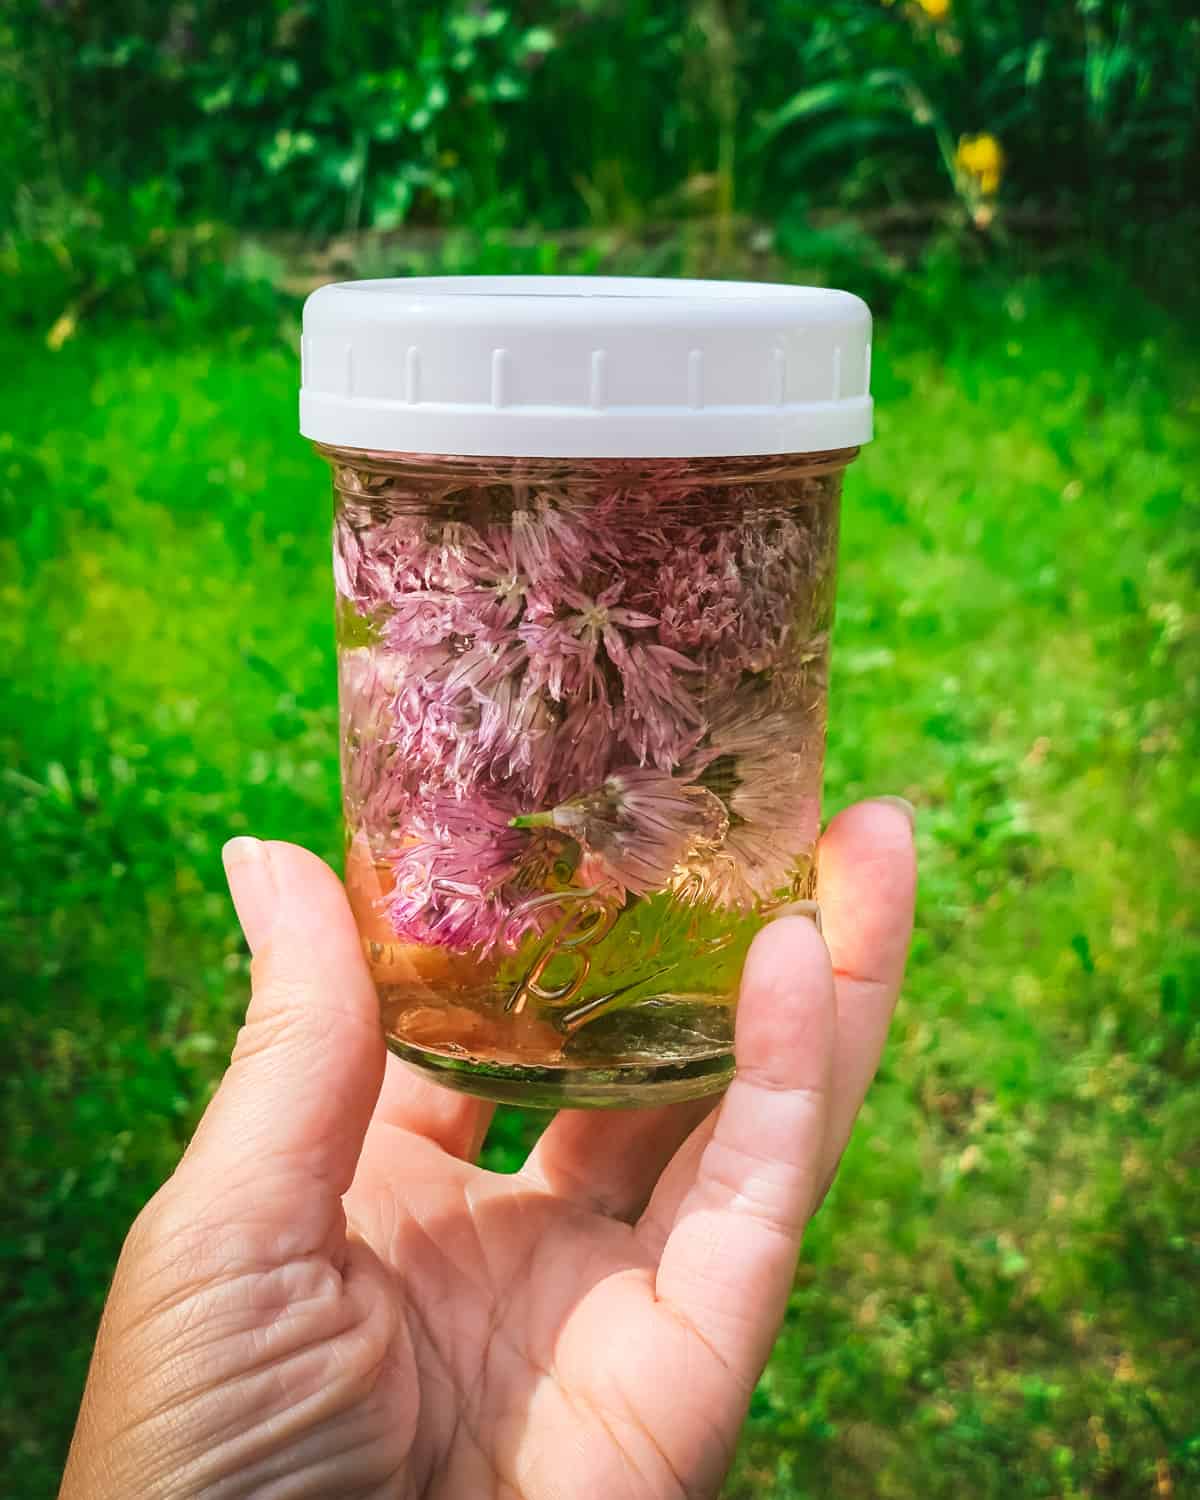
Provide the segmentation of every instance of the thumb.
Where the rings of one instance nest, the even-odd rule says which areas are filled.
[[[223,857],[232,896],[252,957],[252,998],[228,1069],[199,1126],[186,1160],[221,1173],[249,1164],[290,1178],[299,1192],[319,1187],[340,1197],[350,1184],[383,1077],[386,1054],[376,996],[342,884],[328,866],[310,852],[291,844],[238,837],[225,846]]]

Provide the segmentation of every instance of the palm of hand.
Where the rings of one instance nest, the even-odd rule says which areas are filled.
[[[340,885],[320,863],[288,845],[270,845],[274,884],[285,889],[267,934],[231,882],[256,960],[255,995],[233,1062],[177,1172],[130,1232],[106,1310],[60,1500],[134,1497],[482,1497],[552,1500],[588,1491],[629,1500],[715,1496],[784,1309],[801,1232],[831,1178],[880,1051],[908,945],[913,881],[909,825],[893,810],[867,803],[836,820],[823,846],[822,897],[833,960],[806,919],[777,920],[754,944],[742,983],[735,1080],[721,1102],[600,1116],[558,1114],[519,1174],[505,1178],[473,1167],[490,1109],[418,1079],[383,1053],[373,994]]]
[[[659,1259],[648,1236],[606,1215],[516,1181],[494,1180],[462,1164],[436,1182],[412,1182],[404,1204],[388,1193],[361,1211],[384,1236],[374,1252],[385,1279],[369,1321],[393,1314],[387,1388],[377,1392],[380,1442],[414,1434],[408,1453],[392,1452],[425,1496],[520,1496],[538,1500],[567,1495],[583,1474],[602,1496],[659,1497],[714,1493],[729,1460],[746,1396],[734,1372],[673,1307],[654,1296]],[[419,1173],[426,1154],[416,1152],[413,1165]]]
[[[417,1491],[433,1497],[511,1495],[543,1500],[574,1493],[581,1474],[605,1497],[660,1497],[713,1494],[729,1462],[754,1375],[737,1369],[671,1301],[659,1295],[661,1219],[653,1216],[636,1226],[519,1178],[495,1178],[458,1161],[448,1172],[432,1148],[385,1127],[386,1138],[368,1136],[364,1167],[349,1197],[350,1217],[386,1274],[376,1318],[392,1298],[389,1394],[380,1396],[380,1435],[414,1434],[403,1464],[418,1476]],[[408,1151],[403,1179],[373,1182],[374,1150],[389,1154],[399,1147]]]

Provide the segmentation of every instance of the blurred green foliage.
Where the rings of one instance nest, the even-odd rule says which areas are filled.
[[[1110,273],[1002,275],[938,254],[902,290],[877,339],[878,438],[848,475],[827,802],[898,791],[916,803],[923,883],[910,977],[886,1058],[835,1190],[809,1234],[783,1336],[751,1407],[730,1500],[952,1500],[1200,1494],[1200,1212],[1200,956],[1196,928],[1200,378],[1196,336]],[[220,875],[219,845],[238,831],[299,839],[333,858],[339,845],[326,473],[295,433],[293,344],[248,318],[228,332],[93,329],[54,352],[27,337],[0,333],[0,642],[11,669],[0,682],[0,787],[6,856],[0,869],[0,1014],[7,1054],[0,1094],[0,1494],[52,1495],[101,1302],[127,1223],[170,1168],[225,1059],[245,1001],[247,961]],[[536,1121],[502,1111],[486,1151],[497,1170],[519,1163]]]
[[[4,166],[13,187],[48,179],[75,193],[93,176],[122,187],[166,178],[178,184],[192,212],[252,226],[339,228],[464,218],[561,224],[650,212],[698,172],[731,171],[743,207],[774,215],[802,196],[816,201],[888,203],[946,192],[934,136],[990,131],[1006,145],[1014,201],[1087,205],[1104,217],[1180,207],[1197,164],[1199,16],[1174,0],[1075,0],[1047,5],[1018,0],[779,0],[756,6],[744,0],[553,0],[505,6],[474,0],[408,4],[390,0],[177,0],[151,4],[144,0],[10,0],[0,34],[10,54],[7,115],[23,128],[10,132]]]
[[[224,253],[214,225],[323,234],[411,225],[571,227],[714,218],[726,258],[740,218],[765,226],[787,248],[810,235],[813,210],[839,208],[892,227],[956,204],[979,225],[1014,223],[1035,234],[1074,230],[1119,241],[1192,207],[1200,163],[1200,13],[1177,0],[713,0],[534,0],[503,7],[484,0],[105,0],[7,0],[0,14],[0,265],[8,275],[0,311],[58,320],[57,339],[96,304],[155,311],[164,279],[202,285]],[[962,143],[983,137],[999,149],[997,171],[973,169]]]

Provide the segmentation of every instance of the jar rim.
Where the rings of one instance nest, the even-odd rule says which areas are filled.
[[[337,489],[337,469],[359,470],[417,481],[427,479],[474,486],[484,480],[494,485],[547,485],[565,489],[576,487],[698,484],[707,488],[739,485],[748,486],[815,478],[845,469],[859,454],[858,447],[807,453],[680,458],[624,458],[425,454],[362,449],[314,442],[314,449],[334,470]]]

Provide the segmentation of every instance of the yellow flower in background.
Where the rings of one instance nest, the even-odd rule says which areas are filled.
[[[947,17],[951,8],[950,0],[915,0],[919,7],[932,21],[939,22]]]
[[[955,168],[966,185],[985,198],[994,197],[999,188],[1005,164],[1004,152],[998,140],[988,132],[975,135],[960,137],[955,155]]]
[[[77,326],[77,316],[75,310],[67,309],[58,318],[46,334],[45,341],[47,348],[54,352],[58,352],[74,334]]]

